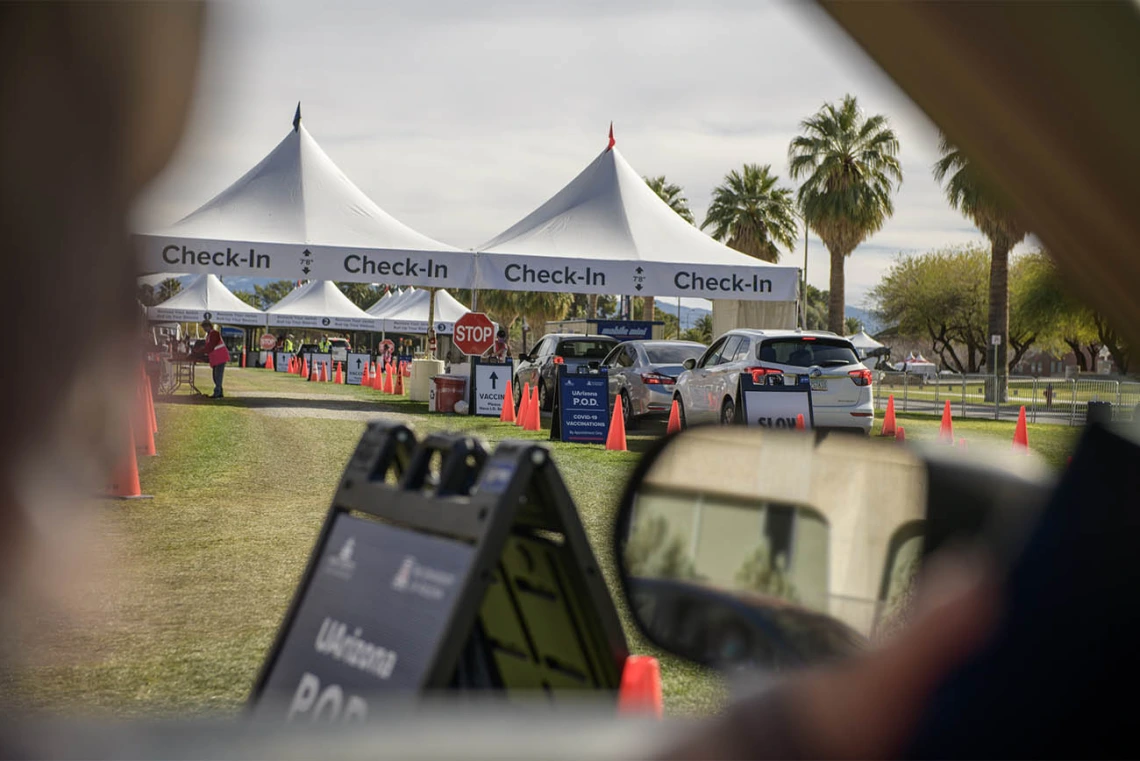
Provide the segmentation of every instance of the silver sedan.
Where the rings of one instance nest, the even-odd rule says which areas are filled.
[[[656,416],[667,417],[670,410],[676,378],[684,371],[683,364],[686,359],[700,357],[707,348],[704,344],[686,341],[636,340],[622,343],[616,346],[601,364],[608,372],[610,402],[612,406],[620,395],[627,428],[633,426],[639,417]]]

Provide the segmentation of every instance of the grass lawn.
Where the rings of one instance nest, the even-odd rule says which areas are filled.
[[[305,563],[343,467],[364,428],[363,417],[400,413],[419,431],[464,430],[493,442],[507,438],[546,440],[549,432],[533,433],[488,418],[426,415],[426,405],[390,399],[364,388],[306,383],[294,377],[252,369],[227,371],[227,399],[212,402],[181,397],[158,404],[158,458],[140,460],[142,488],[153,500],[103,503],[100,524],[104,539],[125,558],[118,585],[93,592],[108,615],[99,629],[57,628],[51,641],[40,644],[58,657],[0,686],[28,707],[106,712],[119,716],[236,711],[244,701]],[[630,453],[606,452],[602,447],[552,443],[553,457],[571,491],[594,550],[617,597],[611,550],[611,526],[620,493],[634,462],[664,427],[629,433]],[[666,708],[671,713],[709,713],[724,699],[720,680],[701,669],[662,655]],[[1062,464],[1075,431],[1066,427],[1030,426],[1030,443],[1054,464]],[[972,420],[954,423],[958,437],[1011,440],[1013,424]],[[899,415],[910,439],[937,436],[937,417]],[[656,654],[632,632],[624,605],[619,603],[634,652]],[[324,398],[305,400],[276,396],[318,394]],[[313,414],[342,416],[331,420]]]

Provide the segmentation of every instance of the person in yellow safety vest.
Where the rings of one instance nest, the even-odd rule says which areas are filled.
[[[284,348],[287,353],[292,353],[294,350],[293,334],[288,334],[286,338]]]
[[[319,347],[319,353],[325,354],[330,352],[330,343],[327,335],[321,337],[321,339],[318,345]]]

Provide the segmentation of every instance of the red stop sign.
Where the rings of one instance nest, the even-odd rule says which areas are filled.
[[[456,347],[466,355],[480,355],[486,352],[494,343],[494,326],[490,319],[483,313],[468,312],[455,322],[453,332],[453,340]]]

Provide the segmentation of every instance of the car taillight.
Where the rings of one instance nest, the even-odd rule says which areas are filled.
[[[868,369],[863,369],[861,370],[853,370],[848,373],[856,386],[862,387],[871,386],[872,384],[872,372]]]
[[[671,385],[675,384],[675,379],[669,376],[656,373],[649,373],[645,374],[641,374],[640,376],[643,382],[648,385]]]
[[[777,369],[764,367],[752,367],[742,370],[744,372],[752,375],[753,381],[755,383],[760,383],[760,379],[768,375],[783,375],[783,371]]]
[[[564,359],[560,356],[555,355],[553,359],[553,363],[556,364],[564,364]]]

